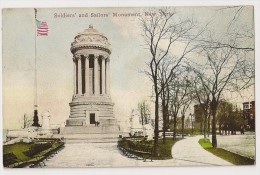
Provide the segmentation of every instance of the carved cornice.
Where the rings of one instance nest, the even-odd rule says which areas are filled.
[[[69,104],[72,108],[72,106],[85,105],[105,105],[114,106],[114,103],[110,102],[70,102]]]
[[[76,43],[89,43],[94,42],[106,45],[110,45],[110,43],[109,43],[107,38],[104,36],[99,34],[87,33],[82,34],[84,33],[81,34],[75,37],[75,39],[73,43],[75,44]]]
[[[73,59],[72,57],[73,61],[74,62],[75,62],[79,59],[84,58],[89,59],[93,54],[74,54]],[[94,54],[94,59],[95,58],[100,58],[105,60],[110,61],[109,55],[108,54],[100,53],[96,53],[98,54]]]
[[[108,53],[109,54],[111,54],[111,49],[106,47],[103,47],[99,45],[95,45],[83,44],[79,44],[81,45],[76,45],[71,47],[71,52],[74,54],[76,51],[84,49],[95,49],[104,51]]]

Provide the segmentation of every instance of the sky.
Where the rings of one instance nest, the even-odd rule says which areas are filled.
[[[57,124],[64,123],[69,116],[69,103],[72,99],[73,89],[73,69],[72,54],[70,51],[70,45],[77,33],[84,31],[91,24],[96,29],[107,37],[111,45],[112,51],[110,58],[111,97],[115,104],[114,109],[115,117],[122,122],[128,120],[131,114],[131,110],[137,107],[138,102],[144,100],[151,101],[152,89],[152,83],[143,72],[146,67],[145,63],[150,56],[148,51],[145,47],[140,26],[140,22],[138,17],[113,17],[113,13],[139,13],[143,14],[149,8],[52,8],[38,8],[37,19],[41,21],[46,21],[49,27],[49,35],[46,37],[36,37],[36,46],[35,43],[35,22],[34,9],[30,8],[24,9],[4,9],[2,19],[3,31],[3,65],[2,69],[3,73],[2,85],[3,101],[3,128],[10,128],[8,129],[20,128],[22,118],[25,113],[29,114],[33,112],[34,93],[34,73],[35,45],[37,63],[38,95],[39,117],[45,111],[50,111],[52,118],[50,123]],[[216,12],[217,7],[178,7],[176,10],[179,17],[184,19],[192,16],[200,25],[214,19],[211,25],[217,31],[222,32],[228,19],[226,14]],[[245,15],[241,18],[245,25],[252,25],[252,6],[245,9]],[[250,89],[244,92],[247,94],[244,98],[253,99],[253,90]],[[108,17],[90,17],[91,13],[108,14]],[[79,14],[84,15],[88,12],[88,17],[79,17]],[[71,15],[71,17],[56,17],[64,15]],[[178,52],[178,46],[175,46],[175,51]],[[153,108],[152,102],[150,107]]]

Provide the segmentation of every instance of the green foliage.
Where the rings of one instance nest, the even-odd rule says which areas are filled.
[[[153,159],[157,160],[161,160],[170,159],[172,158],[171,152],[172,148],[172,146],[178,141],[182,139],[176,139],[175,141],[171,138],[166,138],[166,142],[167,143],[163,144],[163,140],[161,139],[159,139],[158,148],[157,156],[154,156]]]
[[[210,141],[208,140],[210,139],[206,139],[206,142],[204,139],[200,139],[199,142],[200,145],[205,149],[212,148],[212,145]]]
[[[195,121],[198,122],[203,122],[204,120],[205,115],[207,115],[207,111],[206,113],[205,108],[206,108],[204,104],[198,104],[194,106],[194,113]]]
[[[249,158],[233,153],[221,148],[213,148],[209,140],[208,139],[205,143],[204,139],[200,139],[199,142],[199,143],[204,149],[221,158],[235,165],[253,165],[255,164],[255,160]]]
[[[23,160],[29,160],[30,158],[23,154],[23,152],[31,148],[33,145],[32,143],[28,143],[21,142],[17,143],[8,145],[4,145],[3,148],[3,152],[4,154],[8,153],[12,153],[11,152],[15,154],[16,155],[18,159]]]
[[[23,152],[26,156],[31,157],[35,156],[36,154],[40,154],[39,153],[52,147],[52,144],[50,143],[44,143],[42,144],[35,144],[27,150]]]
[[[222,129],[227,130],[239,130],[241,126],[242,124],[243,126],[243,119],[242,112],[239,110],[232,104],[226,101],[221,101],[218,106],[217,113],[217,119],[219,124],[222,125]]]
[[[65,143],[61,142],[50,142],[43,144],[29,143],[19,142],[17,143],[16,143],[8,145],[3,145],[3,154],[6,155],[10,153],[15,155],[17,157],[16,162],[12,162],[15,163],[17,163],[18,162],[25,165],[30,163],[31,162],[35,161],[35,156],[43,156],[48,153],[53,152],[51,151],[63,145]],[[30,157],[24,153],[29,150],[30,150],[38,151],[39,152],[35,152],[32,156],[34,157]],[[43,146],[44,144],[44,148]]]
[[[162,139],[159,139],[157,150],[157,155],[152,157],[152,159],[156,160],[160,160],[171,159],[172,157],[171,152],[172,146],[178,141],[182,139],[176,139],[176,141],[175,141],[171,138],[166,138],[166,142],[164,145]],[[131,148],[135,148],[134,144],[135,145],[137,145],[136,147],[138,148],[138,145],[142,145],[141,144],[146,146],[149,147],[153,147],[153,140],[148,141],[135,139],[129,139],[123,138],[122,140],[118,142],[119,145],[125,147],[123,148],[128,148],[132,145],[133,147]]]

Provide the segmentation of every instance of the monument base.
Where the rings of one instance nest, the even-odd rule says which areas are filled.
[[[85,123],[85,119],[68,119],[66,122],[66,126],[60,130],[61,134],[88,134],[93,133],[97,134],[108,133],[118,133],[120,129],[119,125],[117,124],[117,120],[115,119],[100,119],[98,125],[97,123],[93,124],[87,124]]]
[[[122,135],[122,132],[120,130],[119,125],[111,124],[104,124],[97,126],[93,125],[77,126],[66,126],[62,128],[60,128],[60,134],[56,136],[61,137],[67,142],[80,142],[78,141],[87,142],[117,142],[119,135]]]

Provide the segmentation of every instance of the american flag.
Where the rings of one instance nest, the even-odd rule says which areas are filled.
[[[36,20],[37,28],[37,36],[48,36],[48,26],[46,22],[42,21]]]

